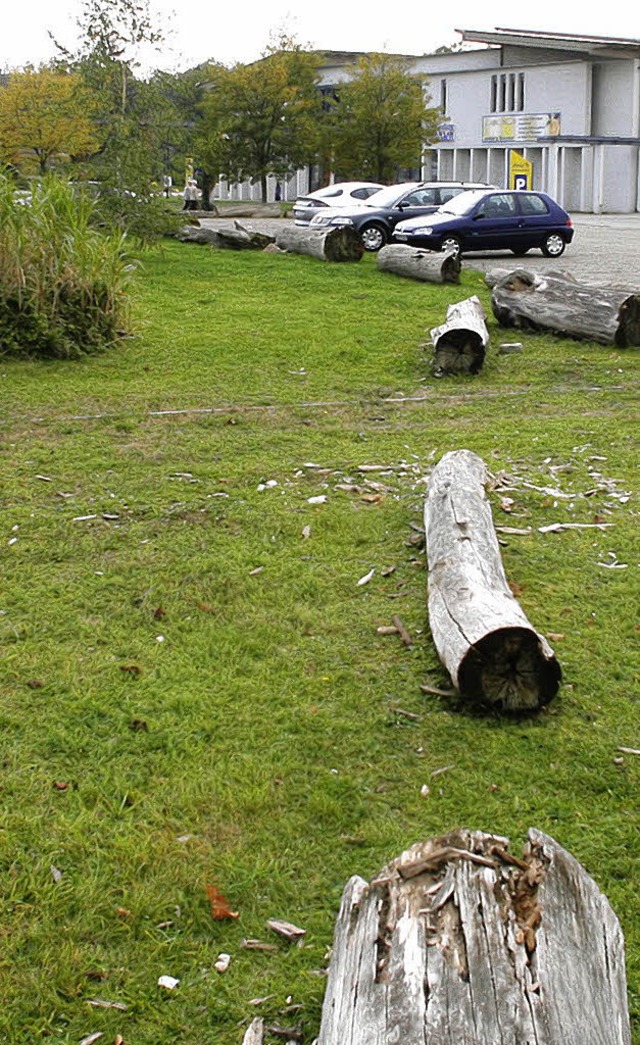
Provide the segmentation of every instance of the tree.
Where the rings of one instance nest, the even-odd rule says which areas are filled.
[[[419,166],[424,145],[435,137],[439,115],[437,110],[427,107],[428,97],[425,93],[423,78],[409,72],[408,62],[400,57],[381,54],[373,54],[361,58],[355,66],[352,78],[340,85],[331,116],[334,170],[345,178],[357,177],[380,182],[391,182],[397,179],[399,168]]]
[[[97,149],[100,141],[98,129],[92,119],[95,115],[95,106],[92,98],[78,76],[44,67],[38,70],[31,68],[10,74],[7,86],[0,90],[0,140],[3,159],[18,166],[37,166],[39,173],[44,174],[55,160],[86,156]]]
[[[317,87],[320,56],[283,40],[280,47],[270,49],[261,60],[250,64],[239,64],[230,69],[218,64],[210,67],[202,110],[203,116],[200,146],[208,168],[235,181],[248,179],[261,182],[262,200],[266,200],[267,178],[270,173],[284,177],[315,158],[319,142],[322,100]]]

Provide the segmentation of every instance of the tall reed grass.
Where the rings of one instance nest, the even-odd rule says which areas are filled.
[[[95,203],[86,195],[76,195],[69,184],[52,176],[35,185],[30,200],[19,201],[8,178],[0,176],[0,356],[73,358],[98,351],[112,344],[128,330],[130,321],[127,290],[134,267],[125,238],[122,234],[106,233],[90,226]]]

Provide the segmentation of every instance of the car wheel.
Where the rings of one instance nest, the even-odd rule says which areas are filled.
[[[444,238],[441,243],[441,251],[447,253],[451,253],[457,256],[462,252],[462,245],[460,239],[455,236],[451,235]]]
[[[551,233],[546,236],[541,245],[541,251],[545,257],[555,258],[562,255],[566,246],[564,238],[559,233]]]
[[[518,257],[525,256],[528,252],[529,248],[511,248],[511,252]]]
[[[363,227],[360,231],[360,237],[366,251],[375,252],[379,251],[388,241],[388,235],[384,227],[377,224],[370,224]]]

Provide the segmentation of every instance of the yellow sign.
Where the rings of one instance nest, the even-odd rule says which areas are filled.
[[[509,165],[509,188],[514,189],[531,189],[533,186],[533,164],[515,150],[510,150]]]

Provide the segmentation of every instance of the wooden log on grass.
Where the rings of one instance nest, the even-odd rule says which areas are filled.
[[[553,332],[561,336],[592,341],[620,347],[640,346],[640,292],[611,287],[605,288],[585,285],[565,276],[516,269],[497,281],[492,288],[492,307],[495,318],[502,326]]]
[[[325,229],[313,230],[301,227],[284,225],[276,234],[276,245],[284,251],[312,256],[321,260],[335,262],[354,262],[360,260],[364,252],[364,248],[359,237],[353,228],[345,226]]]
[[[531,711],[547,704],[557,692],[561,676],[561,669],[547,640],[535,631],[509,587],[502,562],[486,490],[488,475],[483,459],[468,449],[444,454],[430,476],[424,510],[428,579],[428,606],[430,629],[438,653],[462,699],[477,708],[494,708],[510,712]]]
[[[220,249],[241,250],[262,250],[268,245],[274,242],[275,237],[263,234],[234,222],[234,226],[216,229],[200,226],[184,226],[176,235],[180,241],[212,246]]]
[[[415,845],[385,867],[370,883],[356,875],[346,884],[338,916],[317,1045],[542,1045],[630,1045],[630,1034],[622,932],[610,904],[578,862],[551,838],[532,828],[522,857],[509,854],[507,839],[484,833],[461,830]]]
[[[489,340],[489,335],[482,306],[476,295],[467,299],[450,305],[447,310],[445,323],[431,330],[430,334],[434,350],[434,373],[438,376],[446,374],[477,373],[482,369]]]
[[[377,268],[382,271],[417,280],[436,284],[460,282],[461,260],[459,254],[429,251],[404,244],[391,244],[381,248],[377,256]]]

